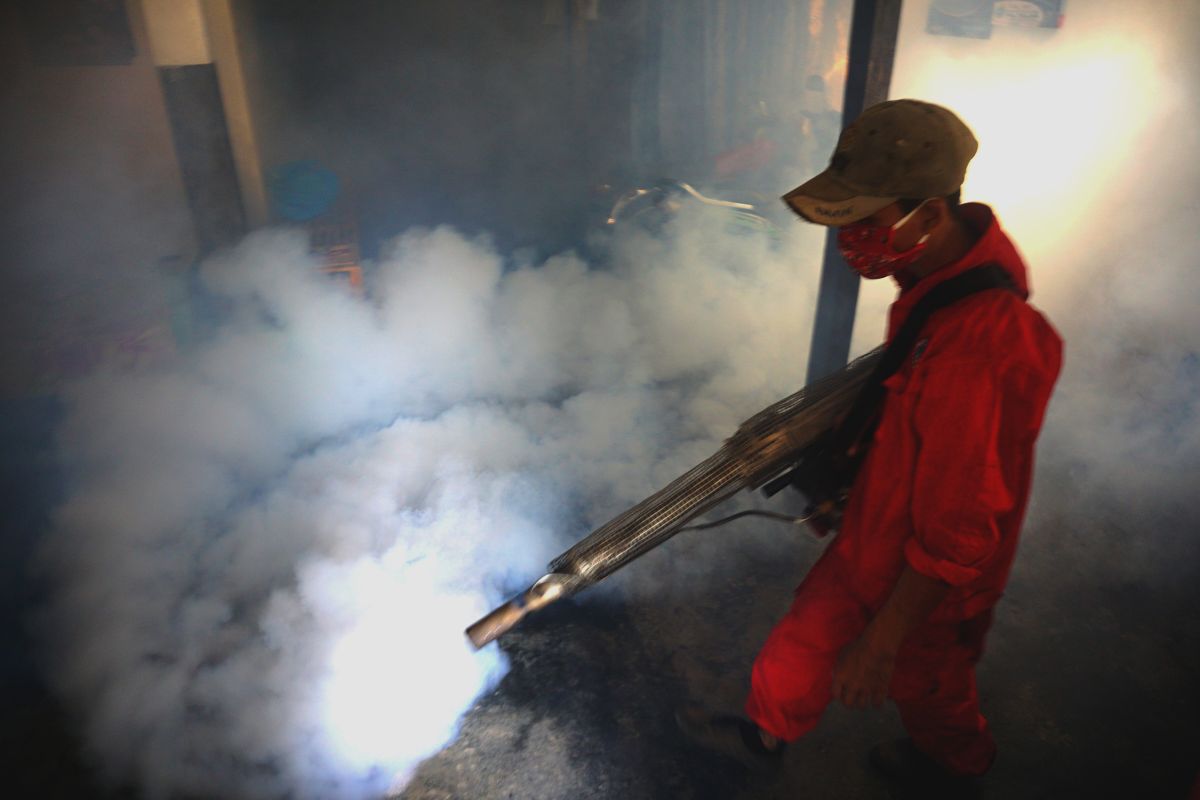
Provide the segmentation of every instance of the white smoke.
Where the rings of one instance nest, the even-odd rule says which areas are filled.
[[[360,797],[402,784],[417,762],[452,737],[459,714],[505,669],[495,650],[469,653],[460,631],[573,540],[708,454],[739,420],[802,383],[822,231],[798,226],[781,247],[713,233],[711,220],[697,219],[661,239],[626,243],[609,269],[593,269],[568,254],[537,265],[512,263],[485,243],[445,230],[409,232],[381,263],[371,300],[359,299],[316,276],[297,234],[261,232],[205,268],[205,283],[224,298],[228,319],[211,340],[160,368],[99,374],[71,388],[60,441],[72,488],[43,554],[55,588],[48,626],[54,683],[83,719],[88,747],[113,781],[138,784],[149,796]],[[982,139],[964,196],[992,203],[1031,264],[1035,301],[1065,334],[1068,364],[1043,437],[1039,497],[1044,515],[1104,497],[1137,520],[1138,505],[1185,505],[1200,481],[1200,343],[1196,213],[1200,140],[1195,117],[1197,4],[1070,2],[1066,27],[1056,32],[999,31],[991,42],[929,38],[922,30],[927,3],[906,3],[893,95],[921,97],[958,109]],[[1111,554],[1109,568],[1159,570],[1176,549],[1140,562],[1128,556],[1132,538],[1120,549],[1072,550],[1077,575]],[[864,295],[855,349],[878,344],[891,287],[880,284]]]
[[[70,490],[43,554],[56,588],[49,621],[53,681],[83,719],[88,747],[111,781],[136,784],[149,796],[360,798],[402,786],[418,762],[449,740],[463,711],[505,668],[496,648],[471,653],[461,630],[541,569],[563,547],[712,451],[743,417],[801,385],[821,236],[798,225],[781,244],[722,232],[719,220],[701,213],[659,239],[635,237],[618,245],[611,267],[593,270],[570,254],[536,265],[509,264],[485,242],[442,229],[404,234],[379,266],[369,301],[329,283],[313,268],[299,233],[261,232],[203,268],[204,283],[221,297],[225,321],[208,341],[160,368],[100,373],[72,387],[59,447],[70,473]]]

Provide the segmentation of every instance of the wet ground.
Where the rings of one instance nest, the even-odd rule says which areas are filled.
[[[886,798],[889,790],[864,767],[869,746],[902,733],[894,709],[858,713],[833,707],[814,734],[790,749],[779,773],[759,778],[689,747],[676,732],[671,714],[680,704],[697,701],[732,710],[739,708],[751,662],[772,621],[786,609],[792,586],[820,552],[820,543],[766,527],[672,542],[628,568],[607,585],[532,617],[501,641],[512,670],[466,714],[458,738],[423,764],[401,798],[413,800],[676,798],[680,800]],[[1079,798],[1186,798],[1200,768],[1200,551],[1196,508],[1162,508],[1152,541],[1168,546],[1156,550],[1112,522],[1113,514],[1063,517],[1035,509],[1007,598],[1000,607],[980,674],[983,703],[1002,749],[984,795],[995,800]],[[2,428],[3,547],[3,723],[0,735],[9,798],[105,798],[80,753],[73,725],[41,687],[21,618],[38,589],[27,570],[32,544],[44,527],[60,481],[48,449],[56,407],[41,401],[8,405]],[[720,565],[691,572],[678,567],[684,562]]]

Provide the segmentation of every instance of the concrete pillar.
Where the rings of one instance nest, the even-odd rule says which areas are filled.
[[[858,117],[865,108],[888,99],[902,0],[855,0],[849,44],[848,65],[843,106],[843,127]],[[848,358],[861,279],[848,268],[837,247],[835,228],[827,230],[825,250],[806,381],[810,383],[843,367]]]
[[[270,221],[256,126],[243,50],[244,40],[233,0],[203,0],[202,4],[212,59],[216,67],[243,203],[250,227],[260,227]]]
[[[179,164],[196,230],[196,238],[202,254],[237,240],[250,227],[267,222],[266,202],[260,163],[230,0],[141,0],[152,55],[158,72]]]

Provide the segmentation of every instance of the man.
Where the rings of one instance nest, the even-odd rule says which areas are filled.
[[[828,169],[784,196],[788,206],[809,222],[838,228],[838,243],[850,267],[869,280],[892,276],[900,288],[889,314],[888,339],[892,340],[923,297],[939,286],[983,265],[998,265],[1002,282],[942,304],[921,324],[913,347],[890,378],[867,451],[852,485],[839,533],[796,591],[792,609],[775,627],[755,662],[745,719],[685,713],[679,723],[692,738],[751,764],[772,764],[785,744],[811,731],[832,699],[854,708],[880,705],[889,696],[898,707],[909,738],[874,750],[871,762],[893,777],[952,789],[986,773],[997,750],[978,703],[974,674],[995,605],[1006,585],[1029,495],[1036,437],[1061,363],[1061,340],[1047,321],[1029,304],[1026,266],[986,205],[958,203],[959,189],[978,142],[963,122],[947,109],[913,99],[876,104],[843,131]]]

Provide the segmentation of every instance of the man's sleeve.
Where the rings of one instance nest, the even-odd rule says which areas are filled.
[[[960,358],[929,366],[929,371],[916,404],[915,425],[919,440],[913,496],[913,518],[915,534],[906,544],[905,557],[915,571],[955,586],[966,584],[980,575],[999,542],[998,516],[1012,507],[1014,500],[1004,481],[1000,457],[1001,410],[1004,399],[1001,382],[994,363],[978,358]]]

